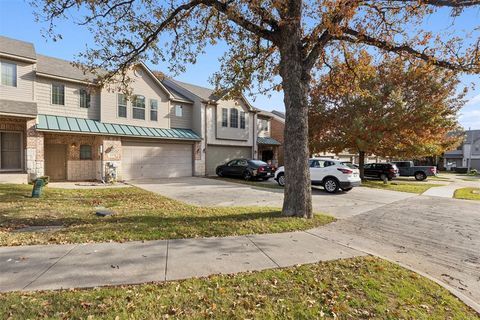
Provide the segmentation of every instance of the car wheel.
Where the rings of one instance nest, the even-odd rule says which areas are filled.
[[[277,177],[277,182],[280,186],[284,187],[282,186],[285,186],[285,177],[284,173],[279,173]]]
[[[343,188],[342,190],[345,192],[347,192],[353,189],[353,187],[348,187],[350,188]]]
[[[425,173],[423,172],[418,172],[416,173],[415,174],[415,179],[418,181],[422,181],[426,179],[427,177]]]
[[[325,190],[329,193],[336,193],[339,189],[339,185],[338,181],[334,178],[326,178],[323,185]]]
[[[223,177],[223,171],[222,170],[218,170],[217,174],[219,177]]]
[[[247,181],[252,179],[252,174],[251,176],[250,170],[249,172],[248,170],[244,172],[243,176],[244,180],[246,180]]]

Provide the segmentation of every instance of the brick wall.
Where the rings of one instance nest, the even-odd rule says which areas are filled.
[[[280,142],[282,145],[278,147],[278,155],[277,153],[279,166],[282,166],[284,163],[284,145],[283,147],[284,139],[284,123],[277,120],[278,119],[272,118],[270,122],[271,124],[271,137],[276,140]]]

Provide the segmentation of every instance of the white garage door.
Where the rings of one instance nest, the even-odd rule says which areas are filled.
[[[122,167],[121,171],[123,179],[127,180],[136,179],[148,179],[192,176],[192,144],[186,144],[152,143],[138,142],[122,142]]]

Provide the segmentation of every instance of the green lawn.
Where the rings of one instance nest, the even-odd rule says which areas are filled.
[[[42,199],[30,199],[32,186],[0,184],[0,245],[10,245],[89,242],[143,240],[238,235],[257,233],[273,233],[313,228],[334,221],[334,217],[318,214],[312,219],[288,218],[280,216],[280,209],[263,207],[238,207],[220,208],[191,206],[135,187],[88,190],[69,190],[46,187]],[[26,226],[37,226],[40,225],[63,225],[65,229],[54,232],[39,232],[17,233],[11,231]],[[95,215],[95,209],[98,205],[117,212],[114,216],[101,218]]]
[[[155,284],[75,290],[34,292],[30,293],[19,292],[0,294],[0,318],[25,319],[49,318],[54,319],[163,319],[170,318],[193,319],[304,319],[334,318],[345,319],[479,319],[477,314],[437,284],[403,268],[377,258],[363,257],[294,267],[233,275],[224,275]]]
[[[369,180],[365,181],[362,181],[362,186],[372,188],[383,189],[395,191],[406,192],[420,194],[433,187],[443,186],[443,184],[431,184],[423,182],[389,181],[388,184],[384,184],[383,181],[378,181]]]
[[[469,187],[465,188],[457,189],[454,194],[454,198],[460,199],[475,200],[480,200],[480,188],[476,188]]]

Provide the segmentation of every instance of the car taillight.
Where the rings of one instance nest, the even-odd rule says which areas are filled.
[[[433,168],[430,168],[431,173],[435,174],[436,172],[436,167],[431,167]]]
[[[396,172],[396,169],[392,168],[390,168],[389,171],[392,172]]]
[[[260,172],[262,172],[266,169],[263,167],[259,167],[258,170]]]
[[[354,172],[351,170],[342,168],[338,168],[336,169],[340,171],[344,174],[351,174]]]

